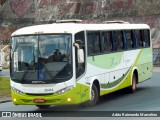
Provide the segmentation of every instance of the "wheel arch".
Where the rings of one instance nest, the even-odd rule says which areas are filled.
[[[97,87],[99,96],[100,96],[100,84],[98,80],[97,79],[93,81],[93,84]]]
[[[90,100],[91,98],[91,92],[92,86],[93,84],[97,87],[99,96],[100,96],[100,83],[98,79],[96,78],[98,77],[94,77],[94,80],[92,77],[92,80],[90,82]]]

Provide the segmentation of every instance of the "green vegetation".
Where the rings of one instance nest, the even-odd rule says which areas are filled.
[[[0,77],[0,100],[3,100],[1,99],[6,100],[4,99],[8,100],[11,96],[10,82],[9,78],[10,79],[9,77]]]

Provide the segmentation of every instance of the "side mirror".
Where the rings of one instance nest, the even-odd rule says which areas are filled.
[[[83,49],[78,49],[77,54],[78,59],[78,63],[84,63],[84,53]]]
[[[79,44],[78,43],[74,43],[74,45],[77,49],[77,56],[76,56],[78,60],[78,63],[84,63],[84,53],[83,49],[81,49],[79,48]]]

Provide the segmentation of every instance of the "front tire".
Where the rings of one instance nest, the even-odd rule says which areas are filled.
[[[95,84],[92,85],[91,94],[91,100],[88,101],[83,104],[83,106],[88,107],[88,106],[92,106],[96,105],[99,101],[99,97],[100,98],[98,90]]]

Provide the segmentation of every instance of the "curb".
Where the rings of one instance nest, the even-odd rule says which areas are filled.
[[[11,102],[13,100],[3,100],[5,101],[0,101],[0,105],[2,103]]]

